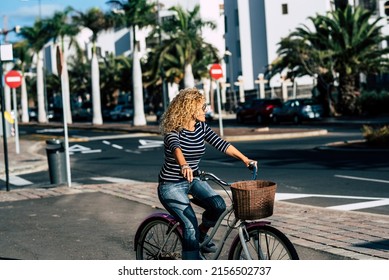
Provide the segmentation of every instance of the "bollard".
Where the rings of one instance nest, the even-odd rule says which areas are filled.
[[[50,140],[46,140],[46,145],[47,143],[46,150],[47,154],[49,171],[50,179],[51,184],[57,184],[66,183],[66,166],[65,149],[63,141],[58,139],[52,139]]]

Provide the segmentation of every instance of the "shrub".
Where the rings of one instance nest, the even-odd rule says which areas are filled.
[[[373,91],[369,92],[362,92],[362,94],[358,97],[357,102],[359,110],[363,115],[377,115],[385,113],[389,113],[389,92],[378,92]]]
[[[370,126],[364,125],[362,128],[362,132],[365,139],[368,145],[374,146],[377,147],[389,147],[389,125],[381,126],[383,127],[374,128]]]

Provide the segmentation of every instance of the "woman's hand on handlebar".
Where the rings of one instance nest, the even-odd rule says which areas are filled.
[[[257,161],[250,159],[249,159],[246,161],[245,162],[246,167],[250,169],[250,170],[254,170],[253,169],[258,167],[258,165]]]

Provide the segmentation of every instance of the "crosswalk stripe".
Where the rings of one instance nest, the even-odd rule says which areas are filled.
[[[94,177],[90,178],[90,179],[98,181],[105,181],[113,183],[138,183],[141,181],[127,179],[111,177]]]
[[[376,207],[381,206],[389,205],[389,199],[381,199],[383,200],[379,200],[364,202],[354,203],[341,205],[335,206],[327,207],[325,208],[331,209],[348,211],[357,210],[363,209]]]
[[[32,182],[22,178],[18,176],[12,175],[10,175],[9,178],[9,183],[16,186],[24,186],[33,184]],[[1,177],[2,182],[3,181],[6,181],[6,179],[5,177]]]
[[[381,183],[385,183],[389,184],[389,181],[387,180],[374,179],[370,178],[356,177],[352,176],[338,175],[334,175],[335,177],[349,179],[365,181],[376,182]]]

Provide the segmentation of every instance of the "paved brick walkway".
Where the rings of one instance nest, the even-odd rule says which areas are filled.
[[[357,212],[333,210],[316,207],[305,206],[284,202],[276,202],[273,216],[266,218],[277,228],[286,234],[291,240],[295,244],[353,259],[374,260],[389,259],[389,219],[384,215],[379,215]],[[10,192],[0,191],[0,202],[28,199],[37,199],[47,197],[82,193],[87,192],[101,192],[158,208],[162,208],[156,195],[156,183],[144,183],[140,182],[129,184],[109,184],[87,185],[72,187],[61,187],[46,189],[41,188],[12,190]]]

